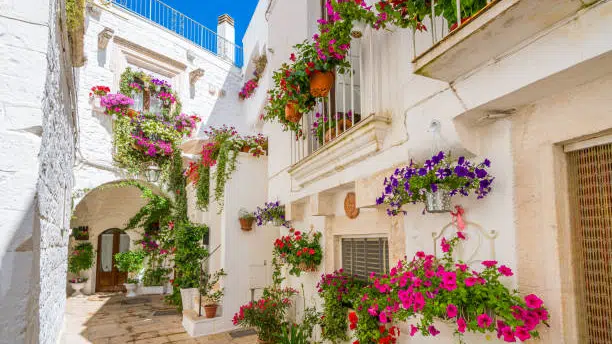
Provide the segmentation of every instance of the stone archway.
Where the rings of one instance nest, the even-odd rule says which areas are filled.
[[[97,291],[98,279],[100,239],[101,234],[110,229],[123,229],[131,218],[148,202],[142,198],[142,191],[135,186],[127,185],[120,185],[127,180],[119,180],[98,186],[83,196],[74,208],[71,223],[71,228],[85,226],[89,228],[89,235],[88,240],[93,246],[96,253],[93,267],[81,275],[88,278],[83,293],[89,294]],[[133,242],[141,237],[142,229],[135,229],[123,232],[129,237],[130,247],[133,247]],[[150,188],[156,193],[164,194],[157,186],[145,182],[137,181],[143,185]],[[73,247],[80,242],[71,237],[69,245]],[[113,276],[113,284],[120,283]],[[69,279],[77,276],[68,275]]]

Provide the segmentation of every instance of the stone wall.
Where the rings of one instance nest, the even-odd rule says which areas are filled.
[[[10,2],[0,5],[0,26],[4,34],[0,38],[0,67],[3,77],[0,89],[0,144],[3,148],[0,158],[0,185],[3,189],[3,198],[0,204],[0,216],[3,220],[0,233],[0,343],[56,343],[62,324],[65,301],[66,248],[68,237],[74,144],[71,99],[72,77],[68,51],[65,29],[60,26],[63,1],[50,0],[43,6],[37,1]]]

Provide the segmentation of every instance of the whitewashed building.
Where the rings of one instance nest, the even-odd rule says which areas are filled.
[[[467,231],[481,238],[473,259],[496,259],[514,269],[512,284],[526,294],[534,292],[544,299],[551,313],[550,329],[543,329],[542,343],[602,343],[612,341],[608,307],[612,301],[609,261],[610,246],[609,207],[601,199],[609,199],[609,157],[612,123],[612,62],[612,1],[523,1],[495,1],[475,18],[449,35],[441,19],[426,23],[428,32],[397,29],[376,31],[369,29],[352,45],[353,78],[337,76],[332,111],[360,113],[361,121],[322,147],[312,139],[297,142],[278,125],[263,126],[270,139],[268,199],[285,202],[289,219],[296,228],[307,230],[312,227],[323,232],[324,262],[318,272],[298,278],[287,276],[295,288],[304,282],[307,299],[318,303],[315,286],[321,273],[350,267],[346,261],[349,246],[359,242],[387,257],[380,269],[420,250],[434,252],[441,234],[449,233],[450,214],[421,214],[423,205],[404,205],[407,215],[388,218],[385,207],[374,202],[383,190],[383,179],[411,160],[423,161],[439,150],[451,151],[454,156],[465,155],[479,161],[490,158],[496,186],[486,199],[462,198],[452,200],[466,209]],[[316,21],[323,14],[320,1],[261,0],[244,40],[251,40],[250,32],[268,31],[267,37],[252,38],[259,42],[247,44],[267,46],[271,70],[288,61],[292,45],[311,37],[317,30]],[[400,343],[455,343],[450,326],[440,325],[440,336],[425,338],[402,335]],[[354,192],[359,216],[350,220],[343,207],[349,192]],[[583,194],[589,180],[604,183],[596,193],[599,201]],[[487,343],[485,336],[468,336],[468,343]],[[253,98],[251,108],[261,108],[263,99]],[[599,219],[593,223],[580,216],[581,211]],[[307,128],[311,120],[305,114],[303,121]],[[358,255],[357,260],[370,260],[370,256]]]
[[[317,107],[321,113],[352,112],[354,125],[323,145],[311,137],[297,141],[279,125],[260,121],[273,71],[288,60],[293,45],[313,36],[324,10],[320,0],[259,0],[241,46],[235,42],[232,17],[220,16],[216,33],[155,0],[137,8],[134,1],[88,1],[80,49],[70,52],[62,17],[64,2],[0,1],[0,70],[4,76],[0,88],[0,183],[4,191],[0,211],[0,343],[55,343],[61,330],[66,292],[66,265],[70,227],[89,226],[90,240],[100,256],[104,232],[123,227],[144,203],[136,188],[102,188],[134,177],[113,166],[112,122],[89,98],[90,87],[104,84],[116,91],[124,68],[139,69],[171,82],[183,102],[183,112],[200,116],[203,126],[229,124],[243,133],[264,132],[269,138],[269,157],[260,159],[241,154],[238,169],[226,187],[224,210],[198,211],[190,194],[190,219],[210,225],[210,249],[220,247],[209,262],[209,270],[226,269],[226,294],[217,318],[204,320],[192,310],[185,312],[183,324],[189,333],[196,336],[230,330],[232,314],[270,279],[272,243],[285,229],[270,227],[241,232],[236,218],[240,207],[251,209],[268,201],[281,200],[294,227],[305,231],[312,229],[323,232],[324,260],[318,271],[298,278],[287,275],[287,283],[301,290],[309,304],[321,304],[314,288],[322,273],[344,268],[356,274],[372,269],[383,271],[403,257],[421,250],[432,252],[451,225],[450,214],[422,214],[422,205],[405,205],[406,215],[388,217],[385,206],[376,206],[385,177],[411,160],[422,161],[440,149],[479,160],[489,158],[496,178],[493,191],[486,199],[462,198],[453,200],[464,207],[468,232],[479,238],[479,245],[470,249],[474,260],[497,259],[515,270],[510,283],[525,293],[538,293],[550,310],[550,329],[543,330],[542,343],[607,343],[612,341],[612,274],[610,266],[612,212],[610,170],[612,163],[612,2],[608,0],[497,0],[471,21],[449,34],[443,20],[427,21],[428,32],[397,29],[389,31],[366,29],[362,37],[353,41],[350,57],[354,73],[338,77],[328,108]],[[269,61],[253,97],[240,102],[237,92],[254,71],[254,58],[266,55]],[[438,338],[400,337],[400,343],[454,343],[453,330],[442,324]],[[97,263],[87,274],[86,294],[98,291],[96,282],[101,266]],[[352,197],[359,214],[354,219],[346,215],[345,202]],[[376,259],[347,249],[357,244],[375,253]],[[140,235],[137,229],[123,234],[127,246]],[[198,141],[184,146],[188,155],[200,152]],[[468,336],[468,343],[486,343],[486,337]],[[364,266],[348,265],[348,258],[372,263]],[[297,303],[292,315],[299,320],[302,302]],[[302,122],[308,127],[314,114],[306,114]]]

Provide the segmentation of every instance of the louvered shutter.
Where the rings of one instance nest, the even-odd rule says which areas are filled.
[[[356,275],[359,280],[367,280],[371,272],[378,274],[388,273],[389,268],[388,264],[389,256],[388,242],[387,238],[343,238],[341,243],[342,247],[342,266],[345,272]]]

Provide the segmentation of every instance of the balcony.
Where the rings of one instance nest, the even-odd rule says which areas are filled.
[[[317,105],[314,110],[302,117],[301,124],[306,136],[302,139],[295,140],[293,132],[291,136],[291,167],[288,172],[300,187],[304,186],[371,155],[380,150],[384,133],[389,125],[390,120],[384,116],[373,114],[366,115],[362,113],[361,100],[361,58],[356,52],[360,51],[360,41],[354,40],[352,44],[352,50],[349,54],[353,73],[341,74],[337,73],[334,87],[329,96]]]
[[[238,67],[243,67],[243,55],[242,48],[232,42],[227,40],[205,26],[162,2],[158,0],[109,0],[113,5],[127,11],[163,28],[170,31],[179,36],[224,59]]]
[[[424,51],[415,43],[415,54],[413,62],[417,74],[444,81],[451,82],[462,76],[467,74],[481,66],[497,59],[514,48],[521,43],[553,27],[555,23],[575,13],[595,0],[586,1],[574,0],[488,0],[486,6],[469,18],[465,18],[459,9],[454,18],[463,18],[463,23],[454,23],[450,25],[448,21],[441,17],[434,17],[433,24],[427,22],[428,32],[416,33],[415,42],[422,42],[426,36],[430,36],[430,44],[427,44]],[[456,0],[457,5],[461,8],[461,0]],[[432,6],[432,17],[435,10]]]

